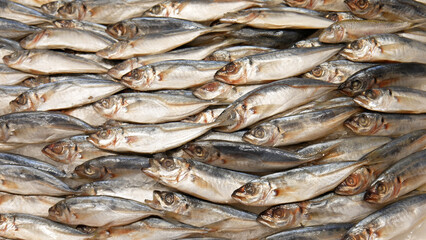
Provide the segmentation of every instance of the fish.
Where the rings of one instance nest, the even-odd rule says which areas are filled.
[[[142,17],[140,18],[135,18],[124,20],[108,26],[106,32],[111,36],[117,39],[121,40],[130,39],[148,34],[169,32],[181,30],[185,30],[202,29],[206,26],[194,22],[181,19],[166,17]]]
[[[0,228],[3,229],[0,234],[0,236],[15,239],[26,239],[39,240],[50,239],[75,240],[82,240],[90,238],[93,235],[85,233],[66,225],[49,220],[45,218],[28,214],[14,213],[2,213],[0,216]]]
[[[363,113],[356,114],[345,121],[345,126],[347,127],[357,134],[362,135],[389,136],[394,137],[403,135],[411,132],[417,130],[426,128],[426,114],[394,114],[382,113],[372,112],[374,113],[366,112],[361,112]]]
[[[351,61],[364,62],[381,62],[385,61],[398,62],[409,62],[426,63],[424,56],[426,51],[426,44],[415,40],[401,37],[395,34],[380,34],[378,35],[374,35],[363,37],[348,44],[340,53],[340,55]]]
[[[172,60],[201,60],[203,59],[216,50],[229,45],[239,42],[232,39],[228,39],[207,46],[191,47],[179,49],[174,50],[160,54],[147,55],[128,59],[116,65],[108,70],[108,74],[114,78],[119,79],[124,75],[132,70],[145,65],[157,62]]]
[[[243,143],[239,143],[223,141],[198,141],[185,144],[182,148],[185,154],[182,158],[190,159],[216,166],[237,171],[250,172],[265,172],[278,171],[292,168],[305,163],[317,160],[324,156],[329,149],[321,149],[321,151],[315,152],[310,152],[306,155],[292,152],[276,148],[272,148]]]
[[[369,63],[353,62],[346,60],[335,60],[333,61],[325,62],[317,66],[310,71],[304,74],[303,77],[321,80],[332,83],[336,83],[336,84],[345,82],[348,77],[359,71],[376,65]]]
[[[225,110],[225,107],[217,107],[215,108],[209,108],[197,114],[186,118],[180,121],[183,121],[181,122],[197,123],[201,123],[206,124],[215,122],[215,121],[220,114]]]
[[[135,69],[123,76],[120,82],[124,85],[136,90],[143,91],[167,89],[185,89],[202,85],[212,80],[215,72],[227,62],[207,61],[183,60],[169,60],[171,61],[166,61],[149,64]]]
[[[22,50],[18,42],[15,41],[7,38],[4,38],[0,37],[0,63],[3,64],[3,57],[14,53],[15,51]]]
[[[357,17],[350,12],[332,12],[326,15],[325,14],[325,18],[329,19],[335,22],[338,22],[346,20],[362,20],[362,18]]]
[[[26,6],[35,7],[40,7],[44,4],[55,1],[53,0],[12,0],[15,2]]]
[[[127,199],[105,196],[80,196],[76,197],[73,197],[60,201],[49,209],[49,219],[58,222],[70,225],[84,225],[96,227],[108,227],[128,224],[150,216],[161,216],[162,213],[149,207],[143,203]]]
[[[353,14],[359,17],[366,19],[393,20],[409,22],[423,22],[426,18],[426,6],[423,4],[415,1],[393,0],[386,0],[382,1],[376,0],[346,0],[345,2],[348,7]]]
[[[10,55],[3,57],[3,61],[7,66],[25,72],[44,75],[70,73],[106,73],[107,69],[96,62],[62,52],[57,52],[50,50],[24,50],[22,51],[17,51]]]
[[[156,153],[161,152],[175,148],[202,135],[218,124],[217,123],[205,124],[200,124],[177,122],[170,122],[170,123],[147,125],[134,125],[118,127],[113,127],[101,130],[89,136],[88,140],[97,147],[106,150],[118,152],[151,153]]]
[[[306,8],[318,11],[349,11],[348,7],[345,4],[344,0],[334,0],[330,1],[322,0],[284,0],[284,4],[285,3],[292,7]]]
[[[1,213],[17,213],[28,214],[43,217],[48,217],[48,209],[52,206],[64,198],[59,197],[43,196],[30,196],[18,195],[6,193],[0,193],[0,209]]]
[[[426,130],[418,130],[394,139],[362,157],[359,161],[375,161],[375,159],[383,159],[383,162],[362,167],[355,171],[337,186],[334,192],[341,195],[354,195],[366,191],[372,182],[387,168],[401,159],[423,149],[426,145]]]
[[[241,10],[242,11],[228,13],[218,20],[223,23],[232,23],[243,24],[252,27],[264,29],[283,29],[287,28],[298,29],[319,29],[326,28],[332,24],[333,24],[333,21],[319,16],[312,15],[308,13],[297,12],[285,9],[253,8],[249,8],[251,9]]]
[[[94,32],[103,36],[111,40],[114,40],[105,32],[107,28],[107,27],[103,25],[85,21],[79,21],[71,19],[72,20],[61,19],[60,20],[56,20],[51,23],[57,28],[63,28],[76,29],[89,31]]]
[[[201,99],[208,100],[215,100],[221,103],[232,103],[242,96],[251,91],[261,86],[261,84],[247,85],[232,85],[217,81],[213,81],[205,84],[197,88],[193,91],[193,95]]]
[[[264,225],[274,228],[284,227],[287,228],[303,227],[310,226],[325,225],[333,223],[345,223],[356,222],[366,217],[370,214],[382,208],[385,204],[375,204],[364,201],[364,193],[352,196],[342,196],[332,193],[330,193],[320,197],[305,201],[274,206],[259,214],[257,220]]]
[[[351,42],[358,39],[366,36],[378,34],[393,33],[401,31],[411,27],[413,25],[408,22],[394,22],[374,20],[343,20],[335,23],[323,30],[319,37],[319,41],[326,43],[334,43]]]
[[[29,88],[22,86],[16,86],[12,85],[12,86],[5,85],[1,85],[0,88],[0,115],[4,115],[12,112],[9,103],[21,94],[29,89]]]
[[[85,30],[66,28],[47,28],[32,34],[26,37],[20,41],[21,47],[25,49],[69,49],[77,51],[88,52],[96,52],[101,50],[107,47],[115,42],[109,38],[95,32]]]
[[[218,19],[228,12],[233,12],[252,7],[260,6],[261,3],[269,1],[244,0],[236,1],[237,0],[226,1],[204,0],[168,0],[160,3],[152,7],[144,13],[144,16],[151,17],[170,17],[188,20],[198,22],[213,21]]]
[[[228,28],[223,28],[221,24],[214,27],[208,28],[207,27],[199,29],[191,29],[169,32],[149,34],[127,40],[123,40],[113,44],[106,48],[95,53],[102,58],[111,59],[127,59],[133,57],[155,54],[159,54],[167,52],[185,44],[204,34],[219,31],[228,31]]]
[[[183,194],[170,191],[154,191],[152,200],[145,200],[145,203],[149,206],[153,208],[164,212],[164,217],[171,218],[183,223],[198,227],[204,227],[218,232],[225,231],[240,231],[256,227],[260,224],[256,220],[257,214],[252,213],[236,209],[230,206],[221,205],[205,201]]]
[[[3,18],[0,17],[0,37],[5,38],[15,39],[19,39],[35,32],[39,30],[39,28],[38,27],[30,26],[18,21],[9,19]],[[0,11],[0,15],[1,17],[1,13]]]
[[[113,155],[115,156],[104,156],[89,160],[76,167],[74,173],[75,173],[82,178],[86,178],[94,181],[111,179],[133,175],[141,174],[140,169],[149,166],[149,162],[147,158],[139,156]]]
[[[40,12],[35,9],[12,1],[6,0],[0,0],[0,18],[4,18],[13,20],[18,21],[24,24],[35,25],[48,22],[54,20],[53,16]]]
[[[426,68],[426,64],[410,63],[397,63],[393,64],[379,65],[363,69],[355,73],[339,86],[339,90],[345,94],[352,97],[360,94],[366,90],[373,88],[380,88],[392,86],[407,87],[426,91],[426,85],[424,84]]]
[[[181,120],[187,117],[198,113],[209,106],[215,104],[215,102],[202,100],[194,97],[162,93],[127,93],[117,94],[103,99],[94,104],[94,108],[98,113],[107,118],[119,121],[139,123],[157,123],[175,121]]]
[[[4,64],[0,64],[0,84],[9,86],[18,84],[29,78],[34,77],[35,77],[35,75],[23,72],[10,68]]]
[[[114,239],[118,240],[129,239],[146,239],[159,240],[178,239],[195,234],[203,234],[209,231],[207,229],[199,228],[194,227],[189,225],[178,223],[172,223],[162,219],[156,218],[149,218],[124,226],[119,226],[113,227],[96,234],[99,236],[106,239]]]
[[[242,137],[246,131],[238,131],[230,133],[219,132],[215,131],[209,131],[209,132],[205,134],[198,138],[197,139],[197,140],[202,141],[226,141],[231,142],[244,143],[244,141],[242,139]]]
[[[36,111],[37,112],[26,112],[12,113],[0,116],[0,142],[5,143],[22,143],[26,144],[31,143],[37,143],[50,142],[75,135],[95,132],[97,129],[76,118],[57,113]]]
[[[426,183],[425,172],[425,158],[426,150],[423,150],[410,155],[399,161],[387,169],[382,173],[379,176],[371,185],[365,193],[364,198],[367,202],[374,203],[388,203],[420,187]]]
[[[362,94],[354,98],[354,101],[362,107],[369,110],[381,112],[392,113],[409,113],[413,114],[426,113],[426,108],[423,104],[426,100],[426,92],[421,90],[414,89],[401,87],[390,87],[386,88],[375,88],[364,91]]]
[[[333,84],[317,80],[298,78],[293,78],[265,84],[247,93],[239,98],[227,107],[223,113],[217,118],[216,122],[220,123],[219,131],[230,132],[237,131],[253,124],[261,120],[290,109],[304,104],[330,92],[337,87]]]
[[[62,196],[72,194],[76,192],[62,181],[46,172],[31,167],[16,165],[0,165],[0,171],[1,169],[0,177],[3,183],[0,187],[1,192],[6,192],[14,194],[27,195],[37,195],[58,196]]]
[[[322,47],[327,45],[319,41],[320,40],[316,37],[314,38],[310,38],[303,40],[301,40],[295,43],[290,47],[293,48],[305,48]]]
[[[220,168],[203,163],[195,161],[178,158],[160,158],[158,159],[150,158],[150,166],[141,170],[148,176],[165,185],[196,197],[216,203],[235,203],[235,201],[231,196],[231,195],[235,188],[248,181],[259,178],[257,176]]]
[[[126,87],[121,84],[110,80],[94,79],[77,79],[67,80],[45,84],[32,88],[18,96],[16,99],[10,102],[10,106],[13,112],[32,111],[40,111],[64,109],[76,107],[94,102],[109,96],[124,89]]]
[[[336,128],[344,123],[347,118],[361,110],[355,107],[341,107],[300,114],[279,118],[261,124],[251,129],[243,135],[243,140],[251,144],[274,147],[294,144],[314,140],[326,136],[335,131]]]
[[[71,80],[79,78],[84,79],[101,79],[108,80],[109,76],[106,74],[87,74],[81,73],[83,74],[66,74],[44,75],[32,75],[32,77],[30,77],[21,82],[20,86],[21,85],[31,88],[33,88],[39,86],[43,84],[62,81],[67,80]]]
[[[213,61],[224,61],[231,62],[236,60],[237,59],[248,56],[258,54],[276,51],[276,49],[269,48],[265,47],[251,46],[232,46],[226,48],[220,49],[215,51],[205,58],[204,60]]]
[[[353,224],[349,223],[343,223],[339,224],[331,224],[318,226],[304,227],[297,228],[283,231],[269,236],[264,239],[269,240],[278,240],[282,239],[295,240],[301,239],[308,240],[315,240],[320,239],[329,240],[340,239]]]
[[[80,119],[85,122],[93,126],[100,126],[104,124],[108,121],[108,119],[99,114],[94,110],[93,105],[94,104],[88,104],[90,105],[85,105],[80,107],[62,110],[61,113]]]
[[[307,48],[298,48],[288,49],[253,55],[241,58],[229,63],[222,68],[218,70],[214,76],[215,80],[221,81],[230,84],[238,85],[263,83],[284,78],[292,77],[303,73],[310,70],[314,67],[330,58],[340,51],[341,46],[325,46],[327,47]],[[287,66],[293,66],[290,68]]]
[[[389,205],[365,218],[349,229],[342,239],[342,240],[357,239],[366,239],[370,236],[377,236],[383,239],[390,239],[403,233],[415,226],[423,220],[426,209],[426,194],[419,194],[419,195],[406,198]]]

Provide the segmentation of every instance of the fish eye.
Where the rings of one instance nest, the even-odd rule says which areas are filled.
[[[162,166],[167,169],[174,167],[174,161],[170,159],[167,159],[162,162]]]
[[[318,66],[319,67],[314,68],[311,72],[315,77],[321,77],[323,74],[323,70],[322,68]]]
[[[370,99],[376,99],[377,95],[373,92],[375,91],[369,90],[368,89],[365,93],[365,96]]]
[[[361,9],[363,9],[367,8],[369,4],[368,1],[369,0],[358,0],[356,5]]]
[[[101,101],[101,105],[105,108],[109,108],[110,106],[108,105],[110,105],[108,100],[106,99],[104,99]]]
[[[360,88],[361,86],[361,82],[358,80],[356,80],[351,83],[351,88],[354,90],[356,90]]]
[[[359,118],[359,123],[360,125],[365,127],[369,125],[369,120],[367,116],[363,115],[362,114]]]
[[[274,209],[272,215],[272,217],[277,218],[282,218],[284,215],[284,211],[280,208],[276,208],[278,209]]]
[[[64,150],[62,145],[60,144],[56,144],[51,148],[52,152],[53,152],[57,154],[61,154],[63,151]]]
[[[95,172],[92,168],[92,167],[89,166],[84,169],[86,170],[84,170],[87,175],[91,175],[95,174]]]
[[[264,129],[260,128],[257,128],[253,133],[253,135],[257,138],[263,138],[265,136],[265,132]]]
[[[164,202],[168,205],[169,205],[173,204],[174,200],[174,194],[170,193],[167,193],[164,198]]]
[[[140,77],[139,71],[135,69],[134,71],[133,69],[131,76],[133,77],[131,78],[137,79],[141,78]]]
[[[378,182],[377,191],[379,194],[385,194],[387,190],[386,185],[380,182],[379,184]]]
[[[71,2],[65,4],[57,11],[61,11],[61,9],[64,13],[69,14],[73,14],[75,12],[76,8],[75,8],[73,3]]]
[[[17,100],[16,103],[20,105],[24,105],[27,104],[27,97],[24,95],[19,96],[16,100]]]
[[[388,89],[388,92],[389,96],[392,96],[393,94],[391,89]]]
[[[353,50],[358,50],[362,48],[362,44],[361,41],[355,41],[350,44],[350,48],[355,49]]]
[[[235,63],[232,62],[228,64],[224,67],[224,70],[228,73],[235,73],[238,69]]]
[[[351,187],[356,186],[357,182],[355,178],[353,176],[349,176],[345,181],[346,185]]]
[[[100,138],[104,138],[104,139],[108,137],[110,134],[110,130],[103,130],[99,132],[98,135]]]
[[[199,157],[205,156],[204,155],[204,151],[202,147],[198,146],[196,146],[194,150],[196,155]]]
[[[254,186],[250,183],[249,183],[245,185],[244,188],[244,192],[250,195],[253,195],[255,193],[255,189]]]
[[[162,8],[161,7],[160,5],[155,5],[157,6],[152,7],[150,11],[151,13],[155,14],[159,14],[160,13]]]

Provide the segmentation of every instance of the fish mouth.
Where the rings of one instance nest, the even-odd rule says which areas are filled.
[[[158,200],[161,198],[160,194],[161,192],[157,190],[154,190],[153,193],[153,198],[152,200],[148,199],[145,199],[145,204],[146,204],[150,207],[154,209],[158,209],[157,210],[161,207],[161,202]]]
[[[358,129],[351,119],[348,119],[344,121],[344,125],[351,130],[355,132],[358,130]]]
[[[352,11],[356,10],[357,8],[354,1],[352,0],[344,0],[344,2],[350,9]]]
[[[99,146],[100,142],[98,138],[96,137],[96,133],[89,135],[89,137],[87,139],[89,142],[97,146]]]
[[[108,49],[111,47],[107,47],[107,48],[100,50],[97,52],[96,51],[96,55],[102,58],[109,58],[110,56],[111,55],[107,52],[111,49]]]
[[[368,106],[369,101],[368,100],[365,96],[359,95],[353,99],[354,102],[361,106]]]
[[[278,227],[274,221],[270,220],[270,218],[266,216],[263,216],[262,213],[256,218],[256,221],[267,226],[272,228],[276,228]]]
[[[148,176],[156,180],[160,179],[157,173],[159,170],[158,162],[151,158],[149,161],[150,166],[146,168],[142,168],[141,171]]]
[[[367,191],[364,196],[364,200],[371,203],[378,203],[380,199],[379,195],[373,192],[371,192]]]
[[[9,65],[11,62],[10,63],[11,55],[7,55],[2,58],[4,63],[7,65]]]
[[[217,71],[214,76],[214,79],[222,82],[228,83],[229,81],[228,76],[227,78],[226,72],[222,69],[221,69]]]

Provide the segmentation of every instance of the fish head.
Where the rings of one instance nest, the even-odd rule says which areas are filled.
[[[364,196],[364,200],[368,202],[375,203],[385,203],[390,201],[395,198],[398,194],[401,186],[401,180],[399,177],[395,177],[393,181],[380,180],[373,183]]]
[[[14,66],[19,65],[26,61],[26,60],[30,59],[30,51],[25,50],[21,50],[19,51],[15,51],[13,54],[4,56],[3,58],[3,62],[8,66]]]
[[[285,0],[284,2],[287,4],[291,7],[305,8],[310,9],[311,2],[313,2],[313,0]]]
[[[190,204],[188,200],[184,195],[168,191],[162,191],[154,190],[153,195],[153,200],[148,200],[150,199],[145,200],[145,203],[152,208],[158,210],[163,210],[167,212],[172,212],[178,214],[185,215],[188,208],[189,208]]]
[[[210,61],[226,61],[230,62],[232,58],[230,52],[225,50],[217,50],[203,60]]]
[[[131,88],[137,89],[144,88],[150,86],[152,82],[156,79],[156,73],[154,67],[148,65],[138,68],[134,69],[128,73],[124,75],[121,79],[121,82],[125,85]]]
[[[346,20],[342,17],[341,13],[335,12],[333,12],[328,14],[324,17],[335,22],[340,22],[338,21]]]
[[[197,88],[193,93],[196,97],[206,100],[210,100],[215,99],[219,100],[221,96],[225,96],[231,91],[233,87],[232,86],[225,83],[215,81],[203,85],[203,86]]]
[[[247,183],[234,191],[232,194],[232,198],[239,202],[240,202],[246,205],[261,205],[263,201],[267,200],[267,199],[271,192],[273,192],[269,183],[266,179],[257,179]]]
[[[263,224],[273,228],[293,228],[299,226],[303,216],[303,208],[297,204],[285,204],[273,207],[272,207],[259,214],[257,221]]]
[[[3,233],[18,231],[18,228],[15,223],[15,216],[14,218],[13,214],[9,214],[5,213],[7,214],[0,214],[0,232],[5,232]]]
[[[165,1],[167,2],[160,3],[152,7],[146,11],[145,12],[143,15],[143,16],[150,17],[168,17],[174,10],[174,5],[178,5],[176,7],[180,6],[179,5],[179,3],[177,3],[170,1]]]
[[[9,103],[10,107],[13,112],[32,111],[36,110],[37,108],[34,99],[38,97],[36,95],[34,91],[29,91],[21,94],[15,99],[13,100]]]
[[[186,155],[191,159],[195,159],[195,160],[208,163],[213,161],[219,157],[218,154],[220,155],[216,149],[208,142],[204,142],[194,142],[185,144],[182,148],[185,154]]]
[[[355,226],[342,237],[342,240],[370,240],[377,239],[375,235],[374,230],[368,227],[357,227]]]
[[[310,71],[304,74],[304,77],[321,80],[328,81],[330,73],[332,70],[330,65],[328,64],[322,64],[318,66],[317,66]]]
[[[105,30],[108,34],[117,39],[129,39],[134,37],[138,34],[139,30],[139,28],[134,24],[130,22],[123,21],[108,26],[106,30]]]
[[[125,107],[125,102],[123,97],[118,95],[114,95],[107,98],[105,98],[93,104],[93,108],[100,114],[106,117],[112,118],[110,117],[112,117],[124,107]]]
[[[191,168],[191,164],[185,159],[169,157],[165,158],[153,158],[149,159],[150,166],[141,170],[148,176],[161,181],[161,182],[174,184],[178,183],[186,177],[188,173]]]
[[[98,166],[89,162],[86,162],[76,167],[74,171],[77,175],[83,178],[97,180],[105,179],[104,178],[108,173],[108,169],[104,166]]]
[[[122,134],[124,130],[122,128],[118,127],[111,127],[113,128],[104,129],[92,134],[88,137],[88,141],[95,145],[95,146],[103,148],[108,148],[114,146],[120,142],[122,135]]]
[[[241,58],[227,64],[216,72],[214,76],[214,79],[220,81],[231,84],[242,84],[246,83],[248,78],[249,70],[251,67],[251,62],[249,58]]]
[[[72,140],[68,139],[64,139],[47,145],[42,149],[42,153],[44,154],[50,158],[56,161],[64,163],[71,163],[73,162],[80,157],[80,153],[81,151],[79,148],[77,144],[75,144]]]
[[[379,130],[384,124],[384,119],[381,114],[376,113],[372,113],[364,112],[363,113],[359,113],[352,116],[347,119],[343,124],[354,132],[358,134],[365,135],[369,135],[373,134]]]
[[[298,48],[307,48],[318,47],[322,46],[322,43],[317,39],[319,38],[313,38],[311,39],[301,40],[297,42],[293,45],[293,47]]]
[[[265,123],[253,128],[247,132],[243,135],[243,140],[252,144],[266,146],[274,146],[275,143],[278,137],[281,135],[278,128],[274,125],[269,123]]]
[[[56,11],[61,18],[68,19],[82,20],[83,19],[86,12],[87,8],[83,2],[77,1],[71,1],[73,2],[68,2],[64,4]]]
[[[335,192],[336,193],[340,195],[354,195],[362,192],[366,190],[370,183],[370,180],[372,176],[372,171],[367,167],[361,167],[361,168],[355,171],[336,187]]]
[[[71,220],[72,218],[76,218],[76,216],[73,216],[70,209],[64,199],[63,201],[60,201],[53,206],[49,208],[48,213],[48,218],[51,220],[65,223],[70,222],[72,222],[68,220]]]
[[[364,91],[370,87],[374,79],[374,77],[369,75],[371,75],[371,74],[364,72],[360,72],[351,76],[344,82],[339,85],[338,89],[345,94],[352,97],[360,94]]]
[[[74,20],[56,20],[54,21],[53,22],[53,23],[56,27],[61,28],[76,28],[77,26],[77,22]]]
[[[385,90],[379,89],[368,89],[361,94],[354,98],[354,101],[361,106],[366,108],[379,106],[384,105],[386,105],[386,101],[384,101],[383,94]],[[392,91],[390,90],[389,90],[387,91]]]
[[[77,191],[78,191],[80,195],[87,196],[93,196],[97,195],[97,191],[95,187],[94,187],[92,183],[88,183],[80,186]]]
[[[330,43],[339,43],[342,41],[345,34],[345,29],[340,24],[336,23],[335,23],[323,30],[319,37],[319,39],[321,42]]]
[[[380,11],[382,6],[375,0],[344,0],[344,1],[351,11],[351,12],[360,17],[368,19],[374,18]]]
[[[0,142],[7,142],[7,141],[10,137],[14,135],[15,129],[17,129],[17,128],[13,122],[7,121],[5,122],[0,122]]]
[[[110,59],[120,59],[121,54],[125,51],[129,44],[129,41],[123,40],[124,41],[119,41],[111,45],[110,46],[96,52],[96,55],[103,58]]]
[[[47,13],[45,14],[55,15],[60,7],[62,7],[65,3],[65,1],[58,0],[60,1],[54,1],[41,5],[41,8],[42,12]]]
[[[343,49],[340,53],[342,56],[352,61],[370,61],[374,56],[379,54],[381,51],[379,44],[377,42],[374,37],[365,37],[367,38],[362,38],[354,41],[348,44],[346,48]]]

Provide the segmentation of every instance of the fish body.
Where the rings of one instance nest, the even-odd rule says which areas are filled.
[[[258,54],[274,51],[277,49],[272,49],[272,48],[253,46],[231,46],[233,47],[229,47],[222,49],[220,49],[215,51],[210,55],[205,58],[205,60],[216,61],[226,61],[231,62],[237,59],[248,56]]]
[[[240,85],[242,86],[226,84],[222,82],[214,81],[215,82],[210,82],[203,85],[194,90],[193,93],[198,98],[206,100],[216,100],[221,102],[219,103],[232,103],[242,96],[251,91],[261,86],[260,84],[250,85]]]
[[[296,228],[296,229],[281,231],[283,232],[276,233],[265,238],[267,240],[278,240],[282,239],[295,240],[303,239],[304,240],[316,240],[319,238],[325,240],[331,240],[340,239],[353,224],[349,223],[343,223],[339,224],[332,224],[317,226]]]
[[[15,39],[19,39],[35,32],[39,30],[39,28],[38,27],[30,26],[18,21],[9,19],[3,18],[0,17],[0,37],[5,38]]]
[[[344,1],[342,0],[334,0],[330,1],[324,0],[301,0],[303,1],[297,0],[285,0],[284,2],[290,6],[293,7],[305,8],[320,11],[347,11],[349,10]]]
[[[61,113],[80,119],[85,122],[93,126],[100,126],[104,124],[109,120],[98,113],[94,108],[92,103],[88,105],[80,106],[80,107],[62,110]]]
[[[6,193],[0,193],[0,211],[3,213],[17,213],[35,215],[33,216],[48,217],[48,209],[58,202],[64,199],[59,197],[43,196],[30,196],[18,195]]]
[[[55,177],[62,178],[66,177],[66,174],[58,169],[54,166],[50,164],[31,157],[15,154],[2,152],[1,154],[0,152],[0,164],[3,165],[15,165],[31,167],[45,172],[50,174]]]
[[[33,8],[11,1],[7,0],[0,0],[0,17],[9,19],[21,22],[25,24],[34,25],[43,23],[51,21],[54,19],[53,16],[43,13],[38,11]]]

